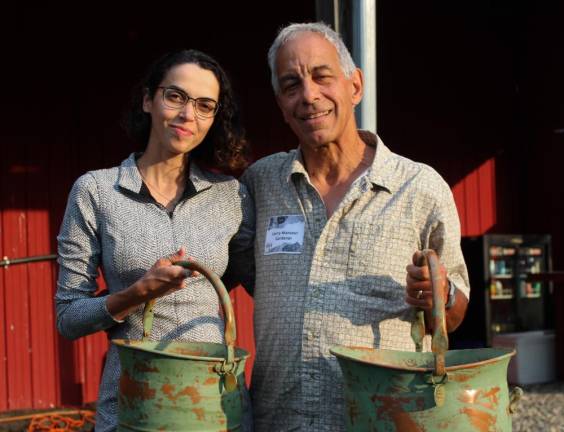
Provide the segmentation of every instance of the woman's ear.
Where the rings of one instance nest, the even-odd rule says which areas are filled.
[[[147,88],[145,88],[143,92],[144,92],[142,108],[145,113],[150,113],[152,109],[152,100],[149,95],[149,92]]]

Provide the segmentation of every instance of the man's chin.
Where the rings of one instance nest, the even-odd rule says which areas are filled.
[[[319,131],[314,131],[307,134],[302,135],[300,142],[305,145],[311,148],[321,147],[327,145],[332,141],[329,132],[325,130],[317,130]]]

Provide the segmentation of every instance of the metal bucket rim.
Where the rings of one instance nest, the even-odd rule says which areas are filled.
[[[170,357],[178,359],[185,359],[201,361],[220,362],[227,361],[227,357],[218,357],[198,356],[176,353],[156,350],[136,345],[130,345],[131,342],[137,343],[148,342],[154,342],[156,343],[161,342],[182,343],[186,344],[195,343],[204,343],[210,345],[225,347],[227,353],[227,345],[211,342],[181,342],[172,340],[168,341],[147,341],[141,340],[119,339],[115,339],[111,341],[117,347],[141,351],[166,357]],[[241,348],[235,347],[235,349],[243,353],[243,355],[234,357],[234,362],[239,362],[249,357],[251,353]]]
[[[434,365],[430,367],[426,368],[421,367],[401,366],[389,364],[384,364],[371,362],[340,353],[335,352],[335,349],[343,348],[352,350],[359,349],[366,351],[370,350],[382,352],[403,352],[401,351],[371,348],[356,346],[351,347],[343,346],[337,346],[330,348],[329,352],[338,358],[342,358],[356,362],[388,369],[419,372],[434,372]],[[512,348],[500,347],[493,347],[489,348],[485,348],[462,350],[449,350],[448,353],[451,353],[464,351],[487,350],[492,350],[505,351],[505,353],[492,358],[475,362],[445,367],[446,372],[455,371],[472,367],[482,366],[499,361],[512,356],[516,354],[516,350]],[[433,355],[432,351],[427,353]]]

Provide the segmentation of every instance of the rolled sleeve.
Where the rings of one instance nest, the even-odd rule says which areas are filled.
[[[441,196],[431,217],[437,222],[429,239],[429,247],[435,250],[439,254],[442,264],[446,267],[448,280],[469,299],[470,297],[470,287],[467,269],[462,252],[460,242],[460,224],[456,207],[455,202],[450,189],[445,182]]]

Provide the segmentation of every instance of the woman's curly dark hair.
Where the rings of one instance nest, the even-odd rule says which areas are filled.
[[[192,157],[209,168],[214,167],[226,172],[239,172],[248,165],[249,151],[248,143],[245,138],[245,133],[240,121],[239,109],[235,102],[231,84],[226,74],[218,62],[206,54],[192,49],[171,52],[158,59],[149,69],[145,77],[136,88],[132,98],[130,110],[126,113],[125,128],[131,139],[146,148],[151,130],[151,116],[143,111],[143,100],[145,93],[152,99],[165,76],[174,67],[185,63],[195,64],[213,73],[220,84],[219,105],[219,110],[215,117],[213,124],[203,141],[189,153]]]

